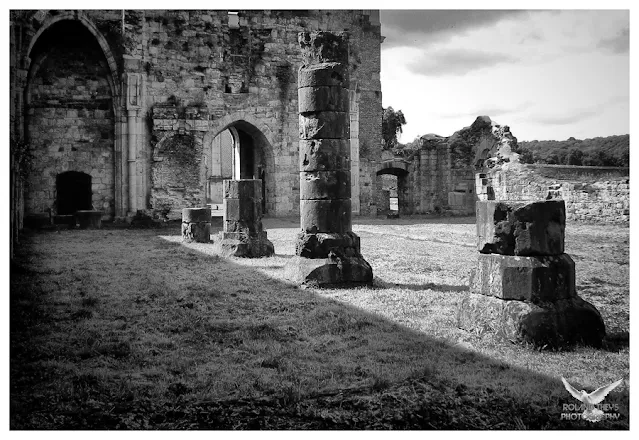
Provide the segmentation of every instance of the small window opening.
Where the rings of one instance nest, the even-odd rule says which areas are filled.
[[[237,11],[229,11],[228,14],[228,25],[230,29],[238,29],[239,27],[239,16]]]

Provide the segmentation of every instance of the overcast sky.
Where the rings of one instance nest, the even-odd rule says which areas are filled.
[[[384,106],[403,111],[407,121],[400,141],[406,143],[421,135],[432,133],[447,136],[473,122],[477,115],[487,115],[502,125],[508,125],[519,140],[563,140],[573,136],[579,139],[629,133],[629,10],[565,10],[541,11],[467,10],[381,10],[382,35],[386,37],[382,45],[381,80]]]

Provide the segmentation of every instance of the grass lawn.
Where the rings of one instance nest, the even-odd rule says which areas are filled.
[[[276,251],[275,257],[259,259],[223,259],[213,253],[209,244],[183,244],[177,223],[156,229],[116,229],[26,232],[11,265],[10,316],[10,425],[12,429],[600,429],[629,429],[629,227],[567,224],[566,251],[575,260],[578,293],[601,311],[609,333],[603,350],[579,346],[567,351],[539,350],[501,340],[490,334],[473,334],[456,328],[455,312],[461,294],[468,290],[468,275],[477,258],[474,218],[404,218],[395,220],[358,218],[353,230],[361,237],[363,255],[374,269],[374,287],[349,289],[300,289],[283,279],[283,267],[292,256],[299,219],[267,219],[264,223]],[[618,405],[619,419],[597,422],[561,419],[563,404],[580,404],[562,386],[560,376],[588,392],[622,378],[626,379],[603,402]]]

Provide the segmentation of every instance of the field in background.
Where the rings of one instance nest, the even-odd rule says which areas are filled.
[[[468,290],[468,274],[476,259],[474,218],[404,218],[395,220],[360,219],[353,229],[361,238],[363,255],[374,268],[374,287],[350,289],[299,289],[282,278],[284,265],[293,254],[297,219],[271,219],[264,222],[276,250],[276,257],[253,260],[220,258],[212,253],[210,244],[182,244],[178,224],[158,229],[113,229],[27,233],[11,267],[11,425],[13,429],[90,428],[232,428],[505,429],[628,429],[629,390],[629,231],[627,227],[568,224],[565,249],[576,262],[578,294],[601,310],[609,334],[605,349],[578,347],[568,351],[540,351],[497,339],[489,334],[472,334],[456,328],[455,313],[460,294]],[[596,422],[559,420],[563,404],[579,403],[564,390],[559,377],[589,391],[623,377],[626,381],[604,401],[619,404],[620,420]]]

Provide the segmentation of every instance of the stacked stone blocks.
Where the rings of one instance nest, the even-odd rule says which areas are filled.
[[[300,211],[301,231],[298,235],[296,245],[297,258],[288,264],[286,270],[288,278],[303,284],[312,283],[322,285],[360,284],[372,282],[372,268],[361,256],[359,237],[352,232],[351,211],[351,185],[348,52],[348,36],[343,33],[316,32],[312,33],[301,32],[298,37],[303,56],[304,64],[300,67],[298,75],[299,127]]]
[[[227,256],[247,257],[252,258],[270,256],[274,254],[274,247],[267,237],[267,232],[262,229],[262,181],[258,179],[242,179],[240,180],[223,180],[223,187],[224,196],[223,205],[224,214],[223,221],[223,230],[220,234],[218,245],[221,253]]]
[[[477,246],[479,253],[477,265],[470,275],[470,293],[461,301],[458,312],[458,325],[468,330],[478,331],[490,330],[508,339],[529,342],[539,346],[547,345],[556,347],[582,343],[599,346],[605,335],[605,326],[597,309],[577,295],[575,279],[575,264],[571,257],[564,253],[565,227],[565,205],[563,200],[549,200],[534,202],[482,200],[477,202]]]

